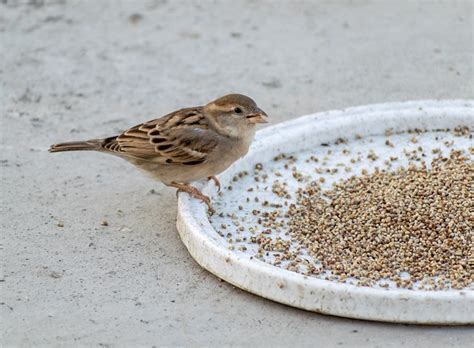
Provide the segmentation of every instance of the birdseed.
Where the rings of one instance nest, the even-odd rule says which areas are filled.
[[[329,268],[334,280],[345,280],[349,277],[357,278],[360,285],[372,285],[382,279],[392,280],[399,287],[412,288],[414,282],[429,281],[434,288],[452,287],[457,289],[465,287],[474,281],[474,276],[468,264],[474,228],[474,164],[458,151],[452,151],[449,157],[438,157],[433,160],[429,170],[425,164],[419,167],[414,165],[391,172],[376,171],[370,175],[354,176],[336,185],[330,190],[322,192],[319,184],[313,183],[298,192],[297,202],[289,207],[291,241],[307,248],[311,256],[320,262],[320,267],[311,269],[311,273],[318,274]]]
[[[257,164],[248,172],[243,172],[231,178],[234,193],[226,192],[213,204],[220,213],[211,217],[211,222],[229,249],[284,269],[313,277],[362,286],[427,290],[443,290],[472,288],[474,284],[472,268],[474,264],[472,241],[474,230],[474,173],[472,132],[464,125],[451,130],[447,129],[431,130],[415,129],[404,132],[387,130],[384,136],[348,136],[299,153],[276,155],[271,161]],[[225,203],[229,194],[233,195],[232,204]]]

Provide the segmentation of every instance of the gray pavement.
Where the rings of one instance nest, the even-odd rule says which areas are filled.
[[[240,345],[265,346],[472,347],[473,327],[425,327],[359,321],[310,313],[267,301],[222,282],[195,263],[179,239],[175,225],[176,201],[174,191],[148,179],[120,159],[93,153],[48,154],[45,149],[54,142],[105,136],[186,105],[200,104],[231,91],[252,95],[275,123],[313,112],[378,102],[441,98],[473,98],[473,1],[347,1],[329,2],[307,1],[92,1],[4,1],[0,2],[1,217],[2,237],[1,328],[3,346],[151,346],[170,345],[203,346]]]

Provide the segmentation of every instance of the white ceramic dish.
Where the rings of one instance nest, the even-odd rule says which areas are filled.
[[[364,287],[307,276],[271,265],[253,257],[251,244],[246,252],[228,249],[229,244],[211,224],[204,205],[181,192],[179,197],[177,227],[182,240],[193,257],[202,267],[228,282],[247,291],[284,304],[312,311],[345,317],[381,321],[428,324],[474,324],[474,293],[472,289],[432,291],[399,289],[394,287],[383,289],[379,287]],[[309,150],[314,151],[323,143],[332,143],[341,136],[351,138],[357,134],[376,138],[391,128],[394,132],[417,128],[433,129],[440,128],[452,128],[459,125],[467,125],[474,130],[474,100],[456,100],[434,101],[430,100],[400,103],[378,104],[313,114],[266,128],[258,132],[249,154],[220,176],[223,187],[228,187],[235,175],[243,170],[252,171],[256,163],[260,162],[265,166],[271,166],[273,157],[282,152],[300,153]],[[224,190],[223,195],[217,196],[212,182],[200,185],[204,192],[212,196],[217,211],[237,211],[237,205],[244,193],[235,188],[231,191]],[[467,139],[468,145],[472,146],[473,139]],[[240,214],[249,214],[247,208]],[[214,221],[214,226],[222,221]]]

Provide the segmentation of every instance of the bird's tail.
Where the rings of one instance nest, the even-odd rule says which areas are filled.
[[[74,151],[100,151],[102,148],[105,139],[92,139],[94,140],[80,141],[70,142],[55,144],[49,148],[49,152],[53,152]]]

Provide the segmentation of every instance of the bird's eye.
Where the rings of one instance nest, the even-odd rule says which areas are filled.
[[[242,109],[238,107],[236,107],[235,109],[234,107],[234,112],[238,114],[241,114],[242,113]]]

